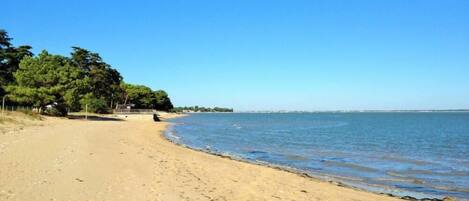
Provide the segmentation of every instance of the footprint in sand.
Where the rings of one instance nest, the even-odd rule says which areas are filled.
[[[12,192],[14,191],[9,190],[7,191],[3,190],[1,191],[0,192],[0,198],[4,198],[9,199],[15,196],[16,195]]]

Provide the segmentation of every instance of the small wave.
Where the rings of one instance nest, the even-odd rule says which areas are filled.
[[[330,180],[330,178],[334,178],[335,180],[344,181],[361,182],[366,181],[362,178],[349,176],[340,175],[336,175],[324,173],[316,173],[317,175],[321,176],[327,180]]]
[[[349,125],[350,124],[346,122],[334,121],[321,121],[319,122],[313,122],[308,126],[304,126],[300,128],[295,129],[298,130],[305,130],[316,129],[333,128],[341,127]]]
[[[398,177],[402,178],[406,178],[409,176],[393,171],[387,171],[386,174],[390,176]]]
[[[395,182],[409,183],[418,184],[422,184],[427,183],[423,180],[422,180],[415,178],[409,177],[405,178],[403,177],[399,177],[397,178],[373,178],[372,180],[380,181]]]
[[[406,177],[406,175],[411,174],[416,175],[414,174],[423,175],[429,175],[448,176],[457,176],[468,177],[469,175],[469,173],[468,172],[460,171],[453,171],[445,172],[428,170],[414,169],[408,169],[406,170],[390,172],[388,173],[393,174],[395,174],[391,176],[393,176],[397,175]]]
[[[405,163],[413,164],[418,165],[427,165],[432,164],[431,162],[419,160],[407,158],[402,157],[390,156],[382,156],[381,158],[386,160],[398,162]]]
[[[454,187],[448,186],[444,186],[428,185],[431,187],[435,189],[447,191],[460,192],[469,193],[469,188]]]
[[[242,129],[243,127],[237,124],[235,124],[231,125],[237,129]]]
[[[380,171],[374,168],[364,166],[351,163],[340,162],[334,161],[324,161],[325,164],[330,165],[341,167],[343,167],[347,168],[364,172],[377,172]]]
[[[256,150],[251,150],[253,151],[248,151],[248,154],[257,155],[263,154],[267,154],[267,152]]]
[[[308,161],[309,159],[309,158],[304,156],[298,155],[284,155],[286,159],[296,161]]]
[[[181,139],[180,138],[180,137],[176,135],[174,131],[169,131],[168,133],[167,131],[167,136],[170,138],[177,140]]]

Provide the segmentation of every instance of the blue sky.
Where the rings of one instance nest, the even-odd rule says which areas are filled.
[[[7,0],[2,2],[2,12],[0,16],[0,27],[8,31],[15,45],[30,44],[36,53],[43,49],[53,53],[68,55],[72,46],[79,46],[100,53],[105,60],[121,72],[126,82],[147,85],[154,89],[164,89],[169,93],[175,105],[227,106],[240,110],[331,110],[354,109],[436,109],[469,108],[469,1],[418,0],[362,1],[265,0],[149,1],[37,1]]]

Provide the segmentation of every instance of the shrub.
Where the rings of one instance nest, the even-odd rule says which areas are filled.
[[[86,94],[80,101],[81,107],[83,111],[85,111],[87,105],[87,108],[88,112],[101,114],[105,114],[110,112],[110,110],[105,100],[103,99],[93,97],[92,94]]]

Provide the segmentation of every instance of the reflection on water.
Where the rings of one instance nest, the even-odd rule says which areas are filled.
[[[172,120],[177,124],[168,131],[167,136],[171,139],[195,148],[208,149],[213,152],[225,153],[251,160],[260,161],[302,169],[317,175],[341,180],[353,185],[383,192],[406,193],[412,192],[414,196],[440,197],[448,195],[458,197],[469,197],[469,113],[323,113],[287,114],[192,114],[187,117]]]

